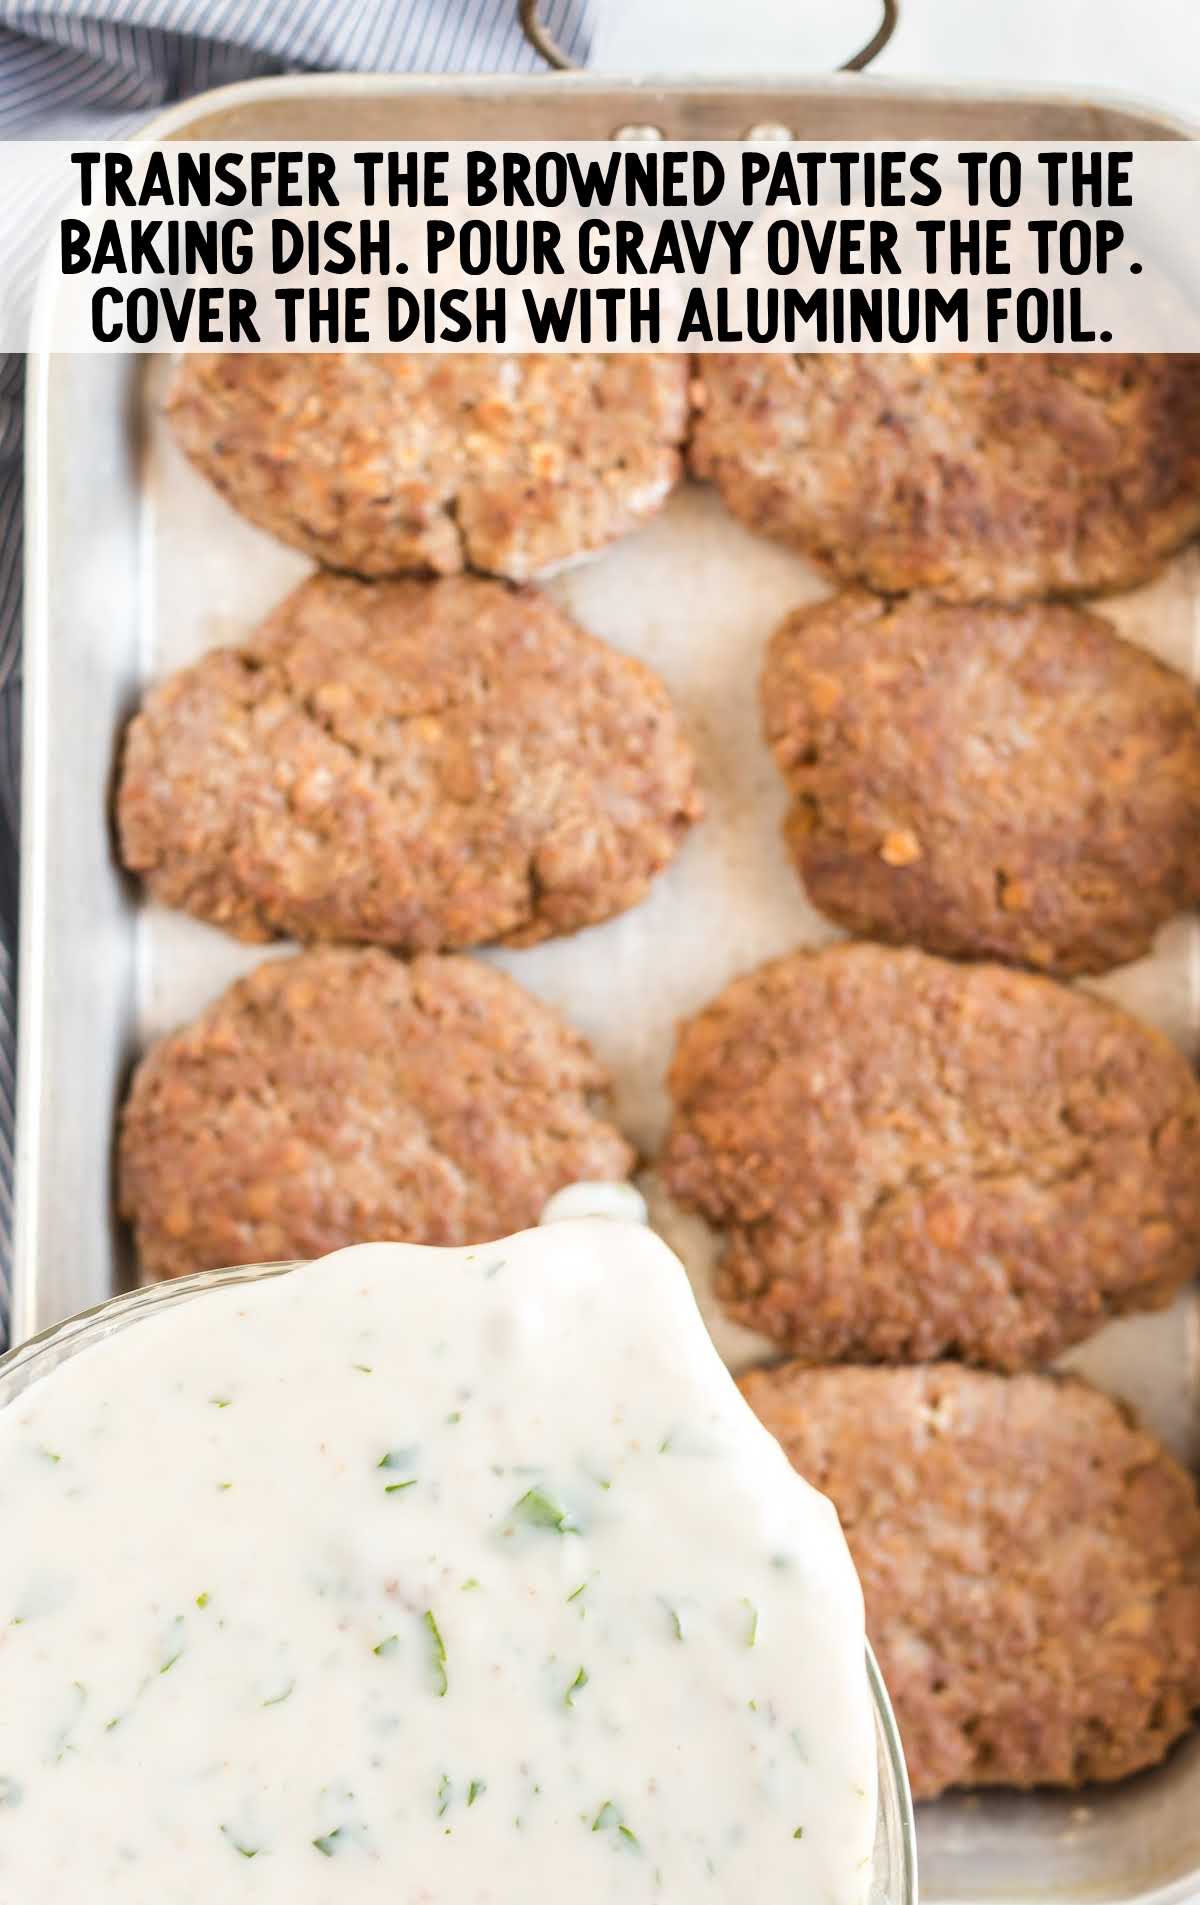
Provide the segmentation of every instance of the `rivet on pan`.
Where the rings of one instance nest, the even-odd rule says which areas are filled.
[[[664,136],[661,129],[653,125],[639,124],[631,124],[616,128],[612,136],[616,140],[645,142],[661,140]]]
[[[750,126],[743,136],[747,141],[761,142],[791,142],[794,135],[787,126],[774,122],[765,122]]]

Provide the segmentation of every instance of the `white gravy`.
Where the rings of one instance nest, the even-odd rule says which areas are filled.
[[[877,1797],[861,1594],[831,1506],[799,1479],[740,1398],[706,1335],[680,1265],[644,1227],[599,1219],[564,1222],[475,1250],[365,1245],[291,1273],[185,1300],[78,1354],[0,1412],[0,1905],[525,1905],[538,1896],[580,1905],[857,1905],[867,1896]]]

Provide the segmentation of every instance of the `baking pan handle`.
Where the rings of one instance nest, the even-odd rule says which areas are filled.
[[[569,59],[543,24],[539,10],[539,0],[519,0],[519,17],[525,36],[548,65],[559,70],[575,69],[577,63]],[[899,14],[899,0],[881,0],[881,20],[876,32],[862,48],[840,66],[839,71],[862,71],[873,61],[888,43],[897,25]]]

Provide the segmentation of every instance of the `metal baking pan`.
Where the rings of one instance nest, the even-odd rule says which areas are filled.
[[[129,1068],[150,1035],[184,1020],[259,956],[208,928],[146,907],[114,863],[108,810],[116,739],[148,679],[248,627],[308,565],[237,519],[184,465],[155,422],[154,378],[136,358],[32,357],[28,425],[25,769],[15,1319],[19,1338],[129,1283],[133,1265],[112,1213],[111,1136]],[[587,1031],[617,1078],[619,1116],[648,1151],[664,1118],[662,1077],[674,1022],[738,971],[785,947],[829,937],[831,929],[807,908],[777,837],[783,794],[760,739],[753,691],[761,645],[780,613],[827,587],[797,555],[746,535],[707,492],[684,486],[654,525],[551,584],[587,627],[643,655],[666,676],[692,728],[709,792],[710,818],[636,913],[563,943],[496,957]],[[870,139],[1125,140],[1187,136],[1185,128],[1129,103],[843,81],[631,86],[570,75],[557,79],[289,78],[230,87],[174,111],[150,130],[158,137],[199,139],[604,138],[631,126],[678,138],[735,138],[758,126],[786,127],[812,143]],[[1078,1796],[951,1796],[920,1814],[924,1895],[931,1905],[997,1905],[1082,1899],[1161,1905],[1200,1899],[1200,1738],[1162,1768],[1114,1790]],[[1162,1315],[1114,1324],[1073,1360],[1104,1385],[1129,1398],[1186,1459],[1200,1459],[1200,1323],[1192,1297]],[[1101,986],[1168,1031],[1194,1058],[1200,1048],[1200,946],[1194,921],[1166,928],[1153,955]],[[1200,553],[1193,548],[1156,583],[1109,605],[1124,632],[1199,674]],[[737,1363],[757,1348],[718,1319],[707,1292],[712,1239],[653,1194],[654,1219],[686,1257],[724,1350]]]

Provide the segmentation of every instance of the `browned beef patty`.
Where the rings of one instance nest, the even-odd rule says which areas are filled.
[[[895,1707],[915,1796],[928,1799],[950,1786],[1067,1786],[1119,1778],[1160,1760],[1200,1706],[1200,1510],[1193,1481],[1154,1439],[1134,1428],[1111,1400],[1080,1382],[1039,1375],[1004,1377],[950,1365],[910,1369],[809,1369],[787,1364],[744,1376],[743,1392],[799,1471],[835,1502],[864,1587],[869,1634]]]
[[[244,517],[329,566],[370,577],[429,572],[448,575],[470,567],[521,581],[601,546],[639,525],[660,506],[679,477],[687,417],[687,360],[655,355],[348,355],[295,353],[185,356],[175,376],[166,404],[176,438],[195,464]]]
[[[950,605],[918,596],[888,602],[855,589],[792,614],[771,641],[761,687],[766,734],[793,798],[786,834],[809,895],[818,908],[853,933],[952,955],[993,957],[1065,974],[1102,971],[1145,953],[1163,921],[1200,899],[1200,718],[1192,685],[1094,616],[1064,604],[1015,608]]]
[[[126,739],[117,804],[122,857],[159,899],[244,937],[379,942],[407,950],[454,948],[490,941],[524,945],[607,918],[639,901],[700,812],[693,762],[666,692],[651,671],[580,630],[542,595],[475,578],[373,584],[323,574],[300,586],[241,648],[216,651],[151,690]]]
[[[731,510],[752,528],[796,545],[846,580],[859,580],[887,594],[926,587],[959,600],[1008,600],[1127,587],[1144,579],[1200,527],[1200,356],[734,355],[697,359],[699,414],[692,436],[693,473],[716,483]]]
[[[925,1361],[947,1354],[1005,1369],[1047,1360],[1122,1311],[1160,1307],[1200,1264],[1200,1090],[1184,1057],[1165,1038],[1112,1006],[1049,980],[991,965],[959,966],[917,951],[850,944],[788,956],[740,978],[682,1029],[669,1079],[676,1112],[661,1164],[673,1195],[728,1231],[717,1289],[734,1317],[807,1361]]]
[[[446,1245],[485,1241],[534,1224],[551,1193],[576,1179],[624,1179],[635,1155],[620,1133],[592,1107],[609,1082],[586,1042],[556,1014],[501,972],[467,958],[424,956],[407,965],[378,950],[324,949],[266,963],[228,990],[191,1025],[154,1045],[136,1071],[119,1129],[121,1213],[132,1223],[143,1274],[154,1279],[235,1263],[309,1258],[360,1241],[402,1240]]]

